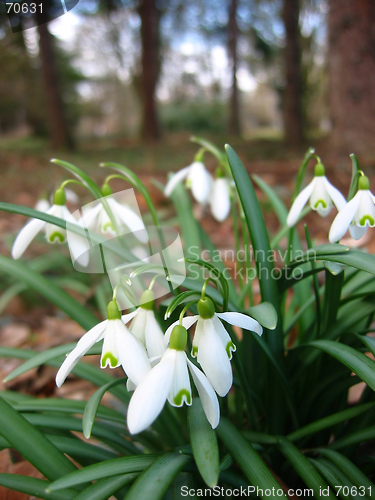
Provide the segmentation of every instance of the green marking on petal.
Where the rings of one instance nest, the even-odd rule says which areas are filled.
[[[232,357],[232,352],[236,351],[236,347],[233,343],[232,341],[229,341],[226,346],[226,351],[229,359],[233,358]]]
[[[49,237],[49,242],[54,243],[55,243],[57,239],[60,243],[62,243],[66,240],[65,239],[64,235],[57,231],[54,231]]]
[[[174,403],[178,406],[182,406],[183,402],[183,396],[186,396],[186,401],[189,406],[191,403],[191,396],[190,392],[186,389],[181,389],[178,394],[174,397]]]
[[[107,360],[109,360],[109,364],[110,368],[115,368],[118,364],[118,359],[115,358],[112,353],[109,352],[102,356],[101,363],[101,367],[104,368],[105,368],[107,364]]]
[[[197,346],[193,346],[192,349],[191,353],[192,357],[196,357],[198,353],[198,348]]]
[[[109,229],[113,231],[114,231],[114,228],[112,223],[110,222],[106,222],[103,226],[102,231],[105,232]]]
[[[324,209],[327,208],[327,205],[325,201],[323,200],[319,200],[315,203],[314,208],[316,208],[316,210],[319,206],[320,203]]]
[[[361,226],[365,226],[366,225],[366,221],[369,221],[369,223],[372,227],[375,223],[374,219],[370,216],[369,215],[365,215],[359,221]]]

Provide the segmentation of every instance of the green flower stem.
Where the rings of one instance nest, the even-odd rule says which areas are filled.
[[[180,314],[179,319],[179,325],[182,326],[182,321],[185,314],[188,309],[193,305],[197,303],[197,301],[191,301],[184,307]]]
[[[76,184],[81,186],[87,189],[87,187],[80,181],[73,179],[67,179],[61,184],[60,189],[64,189],[68,184]],[[90,189],[89,191],[91,192]]]

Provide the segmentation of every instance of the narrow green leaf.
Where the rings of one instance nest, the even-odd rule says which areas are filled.
[[[74,299],[66,292],[58,287],[52,282],[46,278],[30,268],[22,262],[11,259],[0,254],[0,269],[5,272],[10,274],[28,285],[54,304],[67,314],[70,318],[74,320],[87,330],[91,329],[98,321],[96,317],[83,306]]]
[[[255,255],[257,256],[256,263],[257,273],[259,280],[262,300],[269,302],[274,306],[278,317],[281,317],[280,312],[280,299],[276,280],[272,279],[274,267],[274,263],[268,258],[271,254],[270,242],[262,212],[252,183],[240,159],[230,146],[226,144],[226,151],[229,163],[245,216],[247,225]],[[282,328],[280,323],[271,335],[267,336],[267,340],[277,362],[282,365],[284,353]]]
[[[180,184],[176,186],[171,195],[171,198],[175,207],[181,229],[182,236],[184,243],[184,248],[186,257],[196,260],[198,258],[200,258],[202,249],[201,244],[198,224],[193,215],[192,205],[186,188],[180,183]]]
[[[51,162],[60,166],[61,166],[67,170],[80,180],[93,196],[95,198],[101,198],[102,194],[100,189],[92,179],[83,171],[74,165],[68,162],[62,160],[56,159],[52,159]]]
[[[281,437],[279,440],[279,449],[291,464],[295,470],[310,489],[312,489],[316,498],[321,498],[326,496],[321,494],[321,488],[327,488],[327,484],[317,470],[311,465],[306,457],[287,439]],[[328,498],[334,499],[335,495],[330,492]]]
[[[44,480],[26,476],[15,474],[0,473],[0,485],[4,487],[46,500],[72,500],[77,493],[70,490],[61,491],[51,494],[45,491],[50,484],[49,482]]]
[[[54,480],[77,469],[72,462],[59,451],[40,431],[33,426],[6,402],[0,397],[0,432],[6,439],[15,448],[37,469],[49,480]]]
[[[142,499],[153,500],[161,500],[165,494],[174,479],[181,470],[191,461],[192,457],[176,451],[164,455],[158,458],[139,476],[130,489],[126,497],[126,500],[138,500]]]
[[[165,318],[169,318],[173,312],[180,304],[196,300],[199,301],[201,297],[201,293],[200,293],[193,291],[185,291],[172,298],[171,302],[169,304],[165,313]]]
[[[309,459],[309,462],[313,464],[316,469],[322,474],[331,486],[333,491],[338,493],[338,496],[344,500],[352,497],[344,496],[343,493],[343,486],[348,486],[350,492],[350,486],[348,482],[344,480],[338,469],[331,463],[327,460],[323,459]]]
[[[254,181],[267,197],[271,204],[274,212],[278,219],[281,225],[284,226],[286,223],[288,213],[287,209],[285,205],[276,193],[274,189],[273,189],[257,175],[255,174],[251,176]]]
[[[304,346],[317,348],[332,356],[346,366],[365,382],[375,391],[375,363],[366,356],[358,351],[344,344],[338,342],[334,342],[330,340],[317,340],[304,345]]]
[[[249,443],[244,440],[243,436],[230,421],[222,417],[219,425],[217,429],[217,433],[247,478],[253,486],[258,486],[262,489],[272,489],[281,490],[281,486],[277,482],[263,460]],[[285,493],[279,498],[286,498]]]
[[[271,330],[275,329],[277,325],[278,319],[276,310],[272,304],[268,302],[263,302],[256,306],[248,308],[245,312],[257,321],[264,327]]]
[[[335,271],[335,274],[332,273],[330,269],[326,270],[325,275],[325,284],[324,299],[323,314],[322,329],[323,335],[327,331],[328,327],[336,321],[337,315],[339,309],[341,293],[344,279],[344,273],[341,267],[341,272]],[[327,265],[327,261],[325,261],[325,268]]]
[[[375,486],[373,482],[369,480],[367,476],[346,457],[338,452],[328,449],[319,449],[318,452],[322,455],[329,458],[334,464],[340,468],[347,478],[351,481],[357,486],[364,486],[366,489],[366,494],[371,498],[375,499]]]
[[[66,413],[74,413],[83,414],[86,405],[86,401],[73,400],[56,398],[42,399],[37,398],[31,401],[20,402],[13,407],[20,412],[50,411]],[[124,416],[115,410],[101,405],[98,409],[98,416],[105,419],[112,420],[117,422],[124,423]]]
[[[304,437],[315,434],[320,431],[327,428],[334,426],[338,423],[346,421],[359,415],[365,412],[374,407],[375,403],[366,403],[368,404],[359,405],[336,413],[315,421],[291,433],[286,437],[291,441],[295,441]]]
[[[87,403],[83,415],[83,433],[86,438],[90,438],[92,429],[94,424],[95,418],[97,414],[99,406],[104,395],[109,389],[119,384],[125,384],[127,377],[124,377],[110,382],[99,388],[91,397]]]
[[[103,479],[91,485],[77,495],[73,500],[107,500],[114,494],[118,491],[122,489],[125,485],[129,484],[136,478],[138,474],[127,474],[125,475]]]
[[[106,461],[88,466],[70,473],[50,484],[49,490],[53,491],[71,487],[79,484],[122,474],[127,474],[137,472],[141,472],[151,465],[157,457],[157,455],[140,455],[138,456],[122,457]]]
[[[332,442],[329,446],[330,449],[337,450],[345,448],[352,445],[357,444],[374,439],[375,439],[375,426],[371,426],[366,428],[365,428],[342,437]]]
[[[97,461],[113,459],[119,455],[116,453],[107,449],[87,443],[79,439],[70,437],[47,434],[45,435],[51,443],[59,450],[63,453],[74,458],[78,461],[83,458],[89,459],[92,461]]]
[[[199,398],[194,398],[192,404],[188,409],[188,424],[190,440],[191,445],[195,461],[199,471],[206,484],[211,488],[217,485],[219,474],[219,453],[216,435],[208,421],[203,409],[202,404]]]
[[[355,336],[363,342],[363,343],[369,350],[374,357],[375,355],[375,338],[370,336],[364,335],[362,335],[354,333]]]

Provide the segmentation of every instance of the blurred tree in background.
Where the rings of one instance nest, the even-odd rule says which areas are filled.
[[[187,3],[180,0],[81,0],[74,10],[56,20],[19,34],[11,32],[3,11],[0,28],[0,90],[0,134],[48,133],[53,147],[71,147],[71,138],[107,137],[122,142],[139,138],[156,141],[165,133],[180,131],[222,133],[227,132],[244,138],[257,137],[283,138],[292,149],[304,147],[304,140],[331,134],[331,151],[344,150],[371,151],[374,107],[374,2],[366,0],[193,0]]]
[[[371,0],[329,0],[329,13],[328,17],[329,35],[329,86],[330,108],[332,123],[331,145],[334,150],[346,155],[355,149],[356,153],[365,156],[374,154],[375,102],[375,2]]]

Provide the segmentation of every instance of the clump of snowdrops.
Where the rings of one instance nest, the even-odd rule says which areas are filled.
[[[147,189],[134,172],[122,165],[111,163],[101,165],[114,170],[100,187],[79,168],[61,160],[53,160],[74,176],[55,188],[51,202],[38,210],[0,202],[2,211],[22,214],[32,218],[13,241],[12,257],[0,256],[0,270],[7,279],[9,297],[16,290],[31,288],[87,330],[79,341],[40,352],[0,347],[0,356],[24,359],[24,363],[7,376],[8,381],[46,363],[55,367],[58,388],[75,376],[89,381],[98,388],[89,401],[55,398],[43,399],[4,390],[0,395],[0,442],[2,449],[15,449],[43,475],[44,479],[0,473],[0,485],[44,499],[106,500],[113,495],[118,499],[171,499],[189,496],[307,497],[375,498],[375,485],[371,482],[374,466],[372,452],[365,442],[375,438],[375,376],[373,322],[375,310],[375,257],[338,243],[348,229],[353,239],[360,239],[375,222],[375,204],[368,180],[353,154],[347,198],[328,181],[321,159],[309,148],[298,171],[290,211],[275,191],[258,176],[250,176],[230,145],[224,153],[206,140],[195,138],[200,147],[192,164],[173,174],[161,189],[172,201],[179,221],[177,242],[183,241],[183,258],[165,254],[168,220],[161,220]],[[88,272],[97,300],[84,304],[47,275],[48,269],[27,258],[27,249],[42,232],[48,244],[68,244],[76,274]],[[230,269],[193,214],[190,192],[195,202],[208,207],[219,224],[231,216],[235,242]],[[314,245],[306,225],[302,241],[294,226],[312,209],[317,217],[336,211],[326,244]],[[135,206],[120,201],[109,185],[114,178],[127,182],[145,200],[150,213],[143,218]],[[73,216],[66,205],[67,187],[88,190],[94,200],[89,206]],[[274,235],[268,233],[254,184],[273,207],[281,228]],[[353,404],[347,399],[350,387],[365,383],[359,399]],[[157,239],[161,257],[156,265],[144,249],[152,246]],[[208,172],[203,161],[209,153],[218,161],[214,176]],[[101,355],[96,363],[81,363],[82,357]],[[100,403],[107,390],[112,396],[110,407]],[[105,269],[98,275],[97,263],[102,263]],[[91,264],[97,252],[103,259]]]

